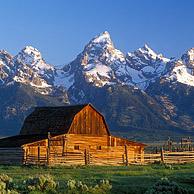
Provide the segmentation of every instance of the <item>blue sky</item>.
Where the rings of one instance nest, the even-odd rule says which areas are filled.
[[[168,57],[178,57],[189,48],[194,47],[194,15],[193,11],[194,5],[194,1],[190,0],[99,0],[10,0],[0,0],[0,49],[5,49],[14,55],[26,45],[31,45],[39,49],[47,62],[57,65],[62,65],[72,60],[81,52],[83,48],[88,42],[92,38],[96,35],[106,30],[110,33],[113,41],[116,47],[124,52],[132,51],[142,46],[146,43],[152,48],[158,52],[163,54]]]

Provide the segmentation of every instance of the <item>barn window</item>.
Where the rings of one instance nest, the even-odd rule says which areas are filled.
[[[74,148],[75,150],[79,150],[79,145],[75,145]]]
[[[102,147],[101,146],[97,146],[97,150],[102,150]]]

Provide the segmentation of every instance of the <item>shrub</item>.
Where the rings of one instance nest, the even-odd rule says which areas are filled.
[[[13,191],[14,184],[13,186],[12,178],[7,175],[3,174],[0,174],[0,193],[3,194],[18,194],[18,192],[14,190]]]
[[[94,187],[92,188],[91,186],[90,193],[95,194],[105,194],[110,193],[110,192],[112,188],[112,186],[108,180],[101,180],[103,181],[99,181],[101,182]]]
[[[174,167],[172,165],[168,164],[164,164],[165,169],[174,170]]]
[[[177,183],[169,181],[167,178],[163,178],[154,185],[148,190],[147,191],[145,194],[188,194],[188,191],[177,184]]]
[[[110,193],[111,188],[112,190],[112,185],[110,184],[108,180],[104,180],[100,181],[101,182],[93,187],[94,186],[88,186],[88,185],[81,182],[82,181],[78,181],[71,179],[69,180],[68,181],[66,187],[67,190],[66,193],[71,194],[106,194]]]
[[[36,175],[38,176],[28,178],[26,181],[24,181],[26,188],[29,192],[32,191],[42,191],[40,192],[52,191],[54,192],[57,186],[57,183],[54,181],[52,176],[48,175]]]
[[[76,183],[76,180],[71,179],[69,180],[68,181],[66,185],[67,189],[67,193],[70,194],[76,194],[83,193],[87,193],[89,189],[87,185],[82,183],[81,181],[77,181]]]

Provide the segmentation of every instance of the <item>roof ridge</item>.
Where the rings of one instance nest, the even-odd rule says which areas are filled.
[[[88,104],[81,104],[73,105],[69,105],[65,106],[67,105],[61,106],[38,106],[34,108],[37,109],[44,109],[45,107],[45,109],[49,108],[53,109],[64,108],[77,107],[84,107],[88,105],[90,105],[90,103],[86,103]]]

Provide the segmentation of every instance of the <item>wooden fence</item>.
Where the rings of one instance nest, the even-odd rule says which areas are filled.
[[[190,163],[194,162],[194,151],[176,152],[165,152],[161,150],[161,152],[157,154],[149,153],[151,154],[145,153],[144,155],[140,154],[130,154],[130,150],[126,150],[122,153],[124,154],[118,155],[117,153],[111,152],[93,152],[88,150],[82,151],[73,152],[57,153],[50,150],[49,154],[48,155],[48,150],[44,149],[45,150],[41,149],[41,155],[40,152],[35,152],[35,154],[26,155],[24,158],[24,163],[28,164],[57,165],[115,165],[115,166],[119,165],[123,165],[127,166],[129,164],[140,164],[163,163],[171,164],[182,163]]]
[[[27,152],[25,156],[23,150],[20,148],[0,148],[0,164],[28,164],[51,165],[112,165],[116,165],[141,164],[161,163],[159,162],[170,164],[190,163],[194,162],[194,151],[174,152],[161,151],[161,152],[156,154],[150,153],[145,153],[143,156],[139,154],[133,155],[126,151],[125,151],[120,156],[113,152],[92,152],[87,150],[83,151],[73,152],[66,152],[63,154],[57,154],[51,150],[48,156],[48,150],[41,148],[41,155],[40,150],[34,154],[28,154]]]
[[[156,154],[144,154],[144,164],[155,163],[160,162],[170,164],[186,163],[190,163],[194,162],[194,151],[186,151],[182,152],[163,152]]]

